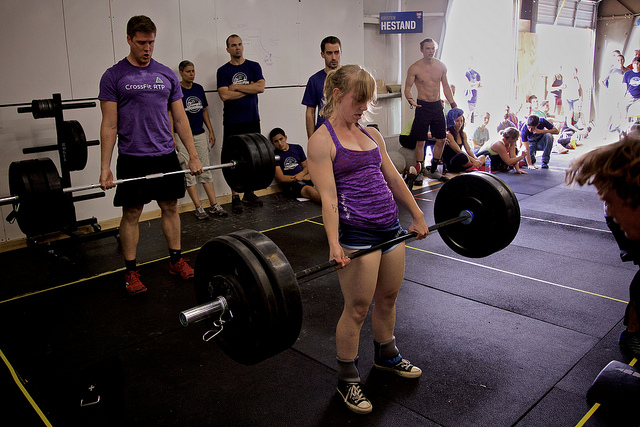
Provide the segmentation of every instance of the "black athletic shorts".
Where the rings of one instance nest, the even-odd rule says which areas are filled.
[[[412,133],[414,134],[416,141],[426,141],[428,138],[428,132],[431,131],[432,138],[437,139],[446,139],[446,123],[442,103],[441,101],[429,102],[423,101],[418,99],[417,102],[420,106],[420,107],[415,108],[415,117],[412,129]]]
[[[114,200],[114,206],[132,207],[145,205],[153,200],[160,201],[168,201],[180,199],[186,195],[185,174],[174,174],[160,178],[139,180],[117,185]],[[135,156],[120,154],[117,159],[116,174],[118,179],[133,178],[158,173],[165,173],[182,169],[180,165],[176,152],[165,155],[157,156]]]

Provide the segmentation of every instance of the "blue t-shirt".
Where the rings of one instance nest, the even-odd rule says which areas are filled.
[[[479,74],[475,70],[471,69],[465,73],[467,80],[471,83],[480,82],[481,78]],[[466,91],[466,97],[468,98],[468,102],[473,103],[477,103],[477,89],[471,89]]]
[[[300,145],[294,144],[288,144],[289,147],[287,151],[283,151],[275,148],[275,155],[280,156],[280,161],[276,164],[281,167],[284,175],[295,175],[303,170],[302,163],[307,159],[303,149]]]
[[[174,72],[169,68],[152,59],[146,67],[138,67],[133,65],[125,58],[104,72],[100,82],[99,100],[116,102],[118,115],[117,131],[118,137],[118,153],[136,156],[156,156],[168,154],[175,150],[173,139],[171,133],[168,112],[170,104],[182,98],[181,86]]]
[[[541,138],[545,134],[535,134],[529,131],[526,121],[521,128],[521,140],[524,142],[532,142],[536,141]],[[553,124],[543,118],[539,118],[540,122],[536,127],[539,129],[546,129],[550,130],[554,128]]]
[[[217,71],[217,88],[230,86],[232,84],[250,84],[258,81],[264,79],[261,67],[259,63],[245,59],[241,65],[233,65],[229,62],[220,67]],[[258,98],[257,94],[245,96],[236,100],[225,101],[223,111],[223,124],[226,125],[256,121],[260,120],[258,108]]]
[[[202,86],[196,83],[192,83],[192,87],[188,89],[181,87],[183,95],[182,100],[189,122],[193,135],[199,135],[205,132],[203,125],[204,125],[203,114],[203,110],[208,107],[208,104],[204,90]]]
[[[321,109],[324,105],[323,89],[327,75],[324,68],[311,76],[308,80],[301,104],[310,107],[317,107],[317,118],[315,128],[316,130],[324,122],[325,118],[319,114]]]
[[[630,70],[625,73],[622,80],[624,83],[628,85],[628,91],[633,98],[640,98],[640,74]]]

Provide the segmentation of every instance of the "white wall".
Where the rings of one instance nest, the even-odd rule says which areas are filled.
[[[324,66],[320,53],[320,40],[328,35],[336,35],[343,41],[342,63],[364,63],[363,1],[324,0],[320,2],[303,0],[66,0],[4,0],[0,6],[0,39],[2,43],[0,67],[0,163],[0,195],[9,195],[8,168],[11,162],[39,157],[51,157],[59,166],[56,152],[24,155],[21,150],[26,147],[56,144],[54,119],[34,120],[30,114],[17,114],[17,107],[36,99],[50,98],[53,93],[61,93],[63,100],[97,100],[99,79],[106,69],[127,55],[126,23],[131,16],[142,13],[151,17],[158,29],[154,58],[177,71],[177,64],[183,59],[191,59],[196,65],[197,80],[206,88],[215,135],[222,136],[222,105],[216,91],[215,72],[229,58],[223,42],[232,31],[243,37],[246,58],[261,62],[267,88],[259,97],[262,132],[267,135],[271,128],[278,126],[286,130],[291,141],[306,146],[306,134],[304,126],[304,107],[300,104],[307,78]],[[77,219],[96,216],[99,221],[119,217],[121,211],[112,206],[112,192],[107,197],[76,203]],[[79,120],[89,140],[99,138],[100,110],[96,108],[64,111],[65,120]],[[97,182],[99,173],[99,147],[89,147],[89,161],[84,171],[72,172],[72,185],[77,186]],[[12,208],[3,205],[0,209],[1,220],[0,241],[24,237],[17,226],[3,221]],[[218,173],[214,184],[218,195],[226,195],[231,191]],[[220,147],[218,143],[211,153],[212,163],[219,163]],[[158,208],[152,204],[146,210]]]

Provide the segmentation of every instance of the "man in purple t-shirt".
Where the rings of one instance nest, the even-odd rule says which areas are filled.
[[[151,58],[155,42],[156,26],[147,16],[132,16],[127,25],[127,42],[130,47],[129,55],[106,71],[101,78],[99,95],[102,118],[100,130],[101,158],[100,184],[103,190],[114,187],[111,160],[117,137],[118,146],[117,175],[119,179],[180,170],[180,164],[174,148],[167,111],[171,112],[175,127],[189,154],[189,168],[194,175],[204,172],[194,145],[189,122],[183,106],[180,85],[174,72]],[[162,228],[169,248],[170,260],[169,272],[185,279],[193,278],[193,270],[181,256],[180,221],[177,209],[177,199],[185,196],[184,175],[178,174],[160,178],[136,181],[119,185],[114,200],[114,206],[122,206],[123,214],[120,224],[119,233],[125,264],[125,283],[127,292],[131,295],[147,291],[140,280],[136,265],[137,246],[139,238],[139,221],[144,205],[155,199],[161,210]]]
[[[340,67],[341,49],[341,42],[339,38],[334,36],[328,36],[323,39],[321,43],[321,55],[325,62],[325,67],[311,76],[308,80],[301,104],[306,105],[305,122],[308,138],[310,138],[315,131],[324,121],[324,117],[320,115],[320,111],[324,105],[323,96],[324,83],[329,72]],[[317,110],[317,121],[316,118],[316,108]]]
[[[635,104],[636,102],[640,101],[640,57],[634,57],[632,64],[632,70],[626,72],[623,76],[622,82],[626,84],[625,103],[626,101],[625,110],[625,114],[628,115],[628,111],[631,105]],[[626,123],[627,117],[624,116],[624,119]]]

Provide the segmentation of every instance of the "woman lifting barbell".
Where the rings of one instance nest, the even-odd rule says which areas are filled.
[[[407,232],[399,225],[397,201],[410,212],[413,221],[408,230],[417,233],[417,239],[425,238],[429,232],[423,214],[389,158],[384,140],[378,131],[369,128],[365,131],[358,122],[369,110],[376,95],[376,84],[371,74],[356,65],[347,65],[328,74],[323,92],[327,102],[320,113],[328,119],[309,140],[308,157],[310,174],[322,198],[322,215],[330,249],[330,257],[339,264],[338,274],[345,305],[336,329],[336,339],[338,370],[338,390],[349,409],[359,413],[369,413],[373,406],[362,393],[357,363],[360,331],[372,301],[376,301],[372,313],[376,368],[393,372],[403,377],[416,378],[423,372],[401,356],[395,344],[394,330],[397,295],[404,276],[404,243],[352,260],[345,255],[382,242]]]

